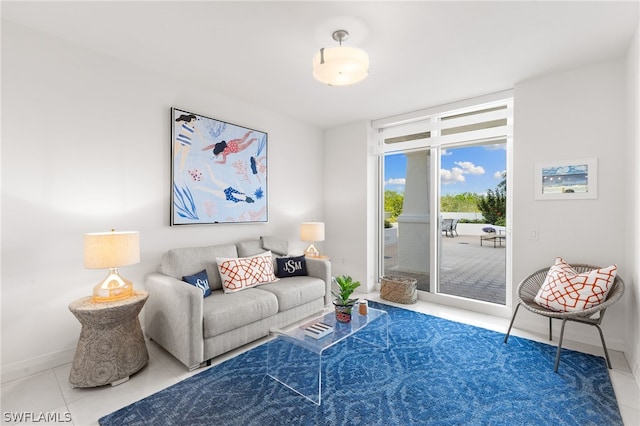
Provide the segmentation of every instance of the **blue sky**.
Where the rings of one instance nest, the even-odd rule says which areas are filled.
[[[443,150],[441,160],[441,168],[440,173],[442,186],[441,191],[443,195],[470,192],[484,194],[489,189],[494,189],[502,179],[501,175],[506,169],[506,156],[505,143],[496,145],[489,145],[462,147]],[[394,154],[385,156],[385,174],[384,178],[385,190],[393,190],[404,193],[406,170],[406,156],[402,154]]]

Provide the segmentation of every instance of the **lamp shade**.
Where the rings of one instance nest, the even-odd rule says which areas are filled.
[[[301,224],[300,231],[301,240],[304,241],[309,242],[324,241],[325,237],[325,226],[323,222],[306,222]]]
[[[315,79],[330,86],[342,86],[356,83],[366,78],[369,73],[369,58],[367,53],[361,49],[349,46],[338,46],[340,47],[324,48],[313,57],[313,75]]]
[[[84,264],[85,268],[94,269],[106,269],[135,264],[140,261],[139,238],[139,232],[113,232],[93,233],[84,234]]]

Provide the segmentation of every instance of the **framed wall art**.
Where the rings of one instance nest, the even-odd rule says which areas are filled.
[[[540,200],[560,200],[583,199],[597,199],[597,158],[587,158],[585,159],[536,163],[535,168],[535,199]]]
[[[172,130],[171,134],[172,158],[171,225],[268,222],[267,161],[267,133],[214,119],[172,107],[171,112]]]

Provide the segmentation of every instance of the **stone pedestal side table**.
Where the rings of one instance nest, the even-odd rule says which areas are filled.
[[[147,364],[149,357],[138,316],[149,295],[146,291],[136,291],[133,296],[125,299],[111,302],[92,302],[92,296],[79,299],[69,304],[69,309],[82,325],[82,329],[73,361],[69,379],[72,387],[95,387],[107,384],[115,385],[125,382],[130,375],[138,371]]]

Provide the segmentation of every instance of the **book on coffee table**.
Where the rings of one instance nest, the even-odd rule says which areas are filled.
[[[333,332],[333,327],[327,324],[321,322],[317,322],[308,326],[304,329],[306,335],[316,339],[319,339]]]

